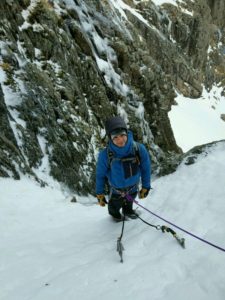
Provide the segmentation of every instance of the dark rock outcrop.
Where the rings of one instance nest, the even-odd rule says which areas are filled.
[[[93,192],[95,163],[98,149],[104,145],[106,139],[102,133],[104,121],[108,116],[119,113],[125,116],[137,139],[144,142],[151,153],[154,171],[158,174],[166,174],[174,170],[179,162],[182,152],[176,144],[168,116],[176,95],[175,91],[192,98],[201,96],[203,84],[209,89],[215,82],[225,84],[224,79],[225,62],[224,57],[224,1],[186,1],[177,6],[167,4],[157,7],[150,1],[124,1],[129,7],[119,10],[107,1],[74,0],[72,6],[61,0],[54,1],[40,0],[35,1],[23,0],[2,0],[0,4],[0,131],[0,176],[12,176],[18,179],[22,173],[29,174],[41,182],[40,170],[47,173],[73,190],[81,194]]]

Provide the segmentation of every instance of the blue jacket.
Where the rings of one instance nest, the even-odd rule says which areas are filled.
[[[128,139],[126,145],[123,147],[118,147],[110,140],[108,147],[114,154],[111,166],[108,157],[108,152],[106,147],[104,150],[100,151],[97,163],[96,174],[96,194],[104,194],[104,189],[106,178],[107,178],[110,185],[111,186],[118,189],[125,189],[136,184],[138,185],[141,178],[142,187],[149,189],[150,187],[151,165],[150,157],[148,152],[143,144],[138,143],[139,150],[140,162],[136,174],[127,178],[126,177],[123,164],[120,159],[130,156],[134,156],[133,141],[133,135],[131,131],[128,131]]]

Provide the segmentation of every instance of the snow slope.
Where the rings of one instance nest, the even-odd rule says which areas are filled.
[[[45,154],[40,171],[39,177],[48,182],[50,186],[43,188],[26,177],[19,181],[0,178],[0,234],[1,238],[0,249],[0,300],[69,300],[73,299],[92,300],[96,299],[115,300],[133,299],[140,300],[183,300],[187,299],[198,300],[223,300],[225,292],[225,253],[172,227],[182,237],[186,238],[186,250],[182,249],[170,234],[157,231],[138,220],[126,221],[123,240],[124,250],[124,263],[120,264],[120,259],[116,250],[116,242],[121,232],[121,224],[112,222],[107,213],[107,208],[100,208],[93,197],[78,197],[78,203],[69,202],[73,196],[48,177],[48,160]],[[148,198],[139,203],[181,227],[225,249],[225,207],[224,203],[225,193],[224,171],[225,167],[225,142],[219,142],[199,157],[196,163],[188,166],[183,163],[175,173],[155,180],[152,185],[154,189]],[[204,109],[198,105],[198,100],[184,99],[178,95],[177,100],[178,106],[173,107],[170,118],[177,142],[185,151],[198,144],[224,137],[224,122],[216,123],[220,114],[224,112],[224,98],[219,102],[215,97],[216,89],[212,94],[204,96],[209,100]],[[85,20],[92,28],[96,43],[106,52],[108,65],[99,64],[99,68],[106,67],[108,79],[113,78],[116,83],[120,81],[111,67],[110,62],[114,54],[106,40],[100,40],[85,12],[85,3],[79,15],[85,28]],[[151,223],[163,225],[165,223],[139,208],[142,218]],[[122,13],[127,7],[122,0],[110,2]],[[166,2],[176,5],[177,1],[173,0],[168,1],[154,0],[155,5],[160,5]],[[127,86],[118,84],[118,93],[126,94]],[[204,115],[209,118],[200,126],[199,117]],[[6,98],[10,100],[10,91],[4,90]],[[45,141],[38,138],[44,150]],[[4,80],[4,73],[0,73],[0,81]],[[71,5],[76,6],[74,1],[67,0]],[[197,121],[193,131],[190,125]],[[182,129],[182,133],[179,137],[178,129]],[[31,6],[38,2],[31,0]],[[211,116],[217,112],[217,119]],[[140,18],[136,11],[132,10],[135,15]],[[206,103],[202,97],[199,102]],[[201,137],[208,137],[203,141]],[[217,123],[220,127],[214,127]],[[212,104],[215,108],[211,109]]]
[[[116,251],[116,241],[120,234],[122,224],[113,222],[107,214],[107,208],[98,207],[93,197],[78,197],[78,203],[69,202],[71,195],[61,190],[58,184],[51,183],[50,187],[42,188],[26,177],[19,181],[0,178],[0,209],[1,213],[0,224],[1,241],[0,248],[0,300],[57,300],[80,299],[86,300],[99,299],[112,300],[116,299],[159,300],[188,300],[223,300],[225,292],[225,253],[194,238],[173,227],[179,236],[186,238],[186,249],[181,248],[172,235],[155,230],[138,220],[130,220],[125,223],[124,237],[122,241],[125,248],[124,255],[124,263],[122,264]],[[199,156],[195,164],[191,165],[181,164],[175,173],[153,181],[153,190],[148,198],[140,201],[142,205],[183,228],[225,249],[225,207],[224,203],[225,193],[224,182],[225,156],[225,142],[220,142],[210,148],[203,154]],[[165,223],[139,208],[142,218],[151,223],[161,225]]]
[[[213,86],[211,90],[208,93],[204,87],[203,89],[202,96],[197,99],[193,99],[185,97],[178,93],[176,99],[177,105],[174,105],[169,113],[169,117],[176,141],[178,145],[185,152],[197,145],[206,144],[218,140],[225,139],[225,121],[222,120],[221,115],[225,113],[225,98],[223,95],[223,87]]]

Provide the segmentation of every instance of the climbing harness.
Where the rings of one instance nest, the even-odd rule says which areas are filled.
[[[113,191],[118,194],[122,197],[126,197],[126,195],[131,193],[135,191],[136,189],[137,191],[138,185],[137,183],[124,189],[120,189],[116,188],[111,185],[110,188],[111,188],[111,192],[113,192]]]

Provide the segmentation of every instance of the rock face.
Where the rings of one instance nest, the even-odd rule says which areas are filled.
[[[168,112],[171,108],[177,91],[187,97],[200,97],[203,84],[210,90],[214,83],[225,85],[224,77],[225,67],[225,36],[224,32],[225,20],[224,1],[197,0],[180,1],[178,5],[165,4],[160,7],[155,6],[151,1],[121,1],[121,6],[110,1],[76,0],[72,1],[22,0],[1,0],[0,5],[0,171],[0,176],[12,176],[18,180],[22,174],[29,174],[44,184],[44,180],[41,174],[49,172],[54,178],[80,194],[94,192],[94,177],[97,152],[106,142],[103,131],[105,118],[117,113],[125,117],[137,140],[143,141],[151,153],[154,173],[163,174],[171,172],[176,167],[182,151],[177,147],[169,121]]]

